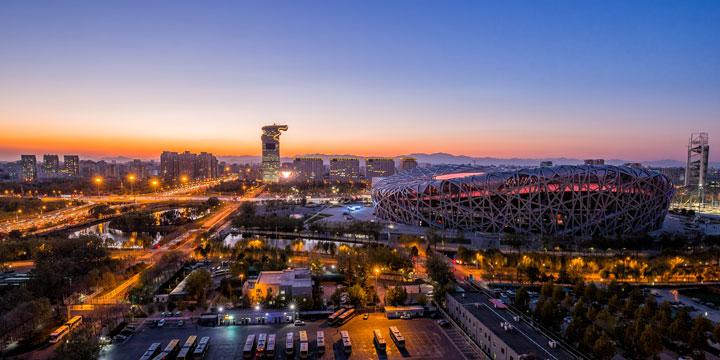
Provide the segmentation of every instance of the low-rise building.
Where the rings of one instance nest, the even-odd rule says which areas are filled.
[[[457,293],[448,293],[446,297],[446,308],[453,320],[461,327],[489,358],[496,360],[519,360],[532,355],[536,359],[570,360],[574,358],[571,354],[562,349],[553,341],[528,325],[508,311],[506,306],[496,299],[492,299],[483,293],[470,291]]]
[[[296,269],[288,269],[280,271],[265,271],[261,272],[256,279],[248,279],[243,286],[243,295],[247,295],[253,303],[263,302],[268,296],[272,296],[273,299],[282,302],[288,301],[298,296],[312,296],[312,277],[309,269],[305,268],[300,268]]]

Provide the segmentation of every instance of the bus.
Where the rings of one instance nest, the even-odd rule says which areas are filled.
[[[385,352],[386,350],[386,343],[382,335],[382,333],[380,329],[377,329],[373,330],[374,337],[374,341],[376,345],[381,352]]]
[[[180,350],[179,346],[180,340],[178,339],[172,339],[168,344],[163,351],[163,353],[167,353],[169,357],[173,357],[177,355],[178,351]]]
[[[342,313],[346,311],[346,309],[339,309],[328,317],[327,320],[328,324],[331,325],[337,322],[338,318],[342,315]]]
[[[276,335],[274,334],[269,334],[267,339],[267,343],[266,350],[265,352],[267,357],[273,359],[275,358],[275,353]]]
[[[184,347],[180,349],[176,358],[178,360],[186,360],[191,359],[192,352],[191,352],[190,348],[189,348]]]
[[[324,333],[323,331],[317,331],[317,351],[319,354],[323,354],[325,350],[325,346]]]
[[[304,342],[306,343],[308,342],[307,331],[303,330],[301,331],[299,331],[299,340],[302,344]]]
[[[153,360],[163,360],[168,359],[170,358],[170,354],[165,352],[162,352],[152,359]]]
[[[198,343],[198,338],[196,335],[192,335],[188,337],[184,345],[183,344],[183,348],[187,348],[185,347],[191,348],[191,351],[194,350]]]
[[[256,357],[259,358],[264,356],[264,353],[266,349],[267,334],[263,333],[262,333],[258,335],[258,338],[256,350]]]
[[[405,340],[403,336],[397,327],[393,326],[389,328],[391,338],[399,348],[404,348],[405,346]]]
[[[339,324],[344,324],[350,320],[355,316],[355,309],[349,309],[341,315],[338,319]]]
[[[255,341],[255,336],[254,334],[250,334],[247,338],[243,349],[243,356],[246,358],[251,358],[253,354],[254,343]]]
[[[340,332],[341,336],[341,340],[343,345],[344,352],[347,354],[351,353],[352,348],[350,339],[348,331],[342,331]]]
[[[286,354],[288,355],[292,355],[294,351],[294,345],[293,334],[292,332],[288,332],[286,336]]]
[[[309,353],[309,344],[306,342],[301,342],[300,345],[300,353],[299,351],[300,358],[304,359],[308,357]]]
[[[186,360],[192,358],[193,352],[196,347],[198,342],[196,335],[190,335],[187,339],[183,346],[180,350],[177,356],[177,360]]]
[[[75,329],[76,327],[82,323],[82,316],[74,316],[74,317],[67,321],[65,324],[69,329],[71,331]]]
[[[150,345],[150,346],[142,356],[141,356],[140,360],[150,360],[152,359],[160,353],[161,349],[161,343],[154,343]]]
[[[198,344],[193,353],[193,358],[197,360],[199,360],[203,359],[206,353],[209,346],[209,343],[210,337],[202,337],[198,343]]]
[[[69,333],[70,329],[65,325],[63,325],[56,330],[50,335],[49,339],[49,343],[57,343],[62,339]]]

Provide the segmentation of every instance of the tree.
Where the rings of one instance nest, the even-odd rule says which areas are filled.
[[[527,236],[523,234],[517,233],[510,233],[504,235],[501,241],[503,245],[509,246],[519,252],[522,246],[526,245],[527,240]]]
[[[643,353],[649,357],[659,354],[663,347],[661,337],[659,333],[651,326],[647,326],[641,335],[637,344],[639,348]]]
[[[597,330],[594,325],[591,325],[586,328],[583,338],[583,343],[587,348],[592,349],[596,340],[598,339],[598,334]]]
[[[90,328],[82,328],[71,333],[68,340],[61,343],[56,351],[61,358],[68,360],[85,360],[96,359],[100,356],[101,347],[97,340],[96,336],[92,332]]]
[[[424,307],[427,305],[428,300],[426,295],[422,293],[420,293],[417,298],[416,301],[417,304],[420,305]]]
[[[604,331],[603,333],[595,342],[593,346],[593,353],[595,357],[601,360],[609,360],[613,358],[616,353],[616,346],[606,334]]]
[[[516,307],[523,311],[527,310],[530,299],[529,293],[526,287],[522,285],[518,290],[515,296],[514,302]]]
[[[205,269],[201,268],[192,272],[186,280],[184,291],[194,299],[199,299],[203,298],[205,294],[210,287],[213,283],[211,274]]]
[[[348,302],[357,308],[361,307],[363,299],[365,295],[365,291],[358,283],[348,289]]]
[[[342,295],[343,292],[341,288],[336,288],[336,289],[331,296],[330,300],[334,305],[339,306],[341,305],[341,301]]]
[[[387,290],[385,294],[385,301],[386,305],[395,306],[403,306],[407,300],[407,293],[404,287],[400,286],[395,287]]]
[[[689,336],[688,345],[692,351],[702,351],[706,349],[708,345],[706,336],[705,335],[706,332],[711,330],[712,326],[709,320],[705,318],[701,315],[698,315],[694,321],[693,327],[691,331]]]
[[[220,201],[217,197],[211,197],[207,199],[206,203],[210,208],[220,205],[221,202]]]

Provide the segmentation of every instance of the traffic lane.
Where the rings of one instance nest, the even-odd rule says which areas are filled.
[[[242,348],[248,334],[273,333],[277,335],[276,346],[277,359],[294,359],[298,357],[299,345],[297,339],[297,332],[305,329],[308,333],[310,353],[309,359],[334,359],[361,358],[400,359],[410,357],[420,359],[456,359],[463,358],[439,327],[430,319],[423,318],[410,320],[386,319],[383,313],[374,313],[369,320],[363,320],[361,316],[357,316],[348,323],[339,327],[330,327],[323,321],[308,322],[306,326],[295,326],[291,324],[269,324],[263,325],[208,327],[196,327],[194,323],[187,324],[183,327],[177,327],[177,321],[168,321],[164,328],[150,328],[144,325],[123,344],[110,344],[103,353],[101,359],[116,359],[139,358],[152,343],[159,342],[165,346],[171,339],[180,339],[183,343],[189,335],[210,336],[210,345],[206,359],[232,359],[242,357]],[[390,338],[388,328],[396,325],[406,339],[406,350],[397,348]],[[388,345],[385,352],[378,352],[373,341],[373,329],[381,329]],[[346,357],[340,341],[340,333],[343,329],[349,331],[352,344],[352,353]],[[318,357],[316,349],[316,333],[319,329],[325,332],[326,350],[323,356]],[[291,357],[285,354],[285,337],[288,332],[295,333],[295,348]]]

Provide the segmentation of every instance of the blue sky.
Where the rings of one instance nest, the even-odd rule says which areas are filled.
[[[319,152],[382,155],[439,151],[477,156],[515,157],[600,157],[639,160],[682,159],[690,132],[709,131],[713,160],[720,158],[720,145],[712,146],[720,130],[720,1],[464,1],[152,2],[28,1],[0,3],[0,125],[7,130],[0,134],[0,158],[14,158],[21,152],[70,152],[148,156],[163,150],[208,150],[218,154],[259,154],[260,126],[275,122],[291,126],[283,138],[283,155]]]

